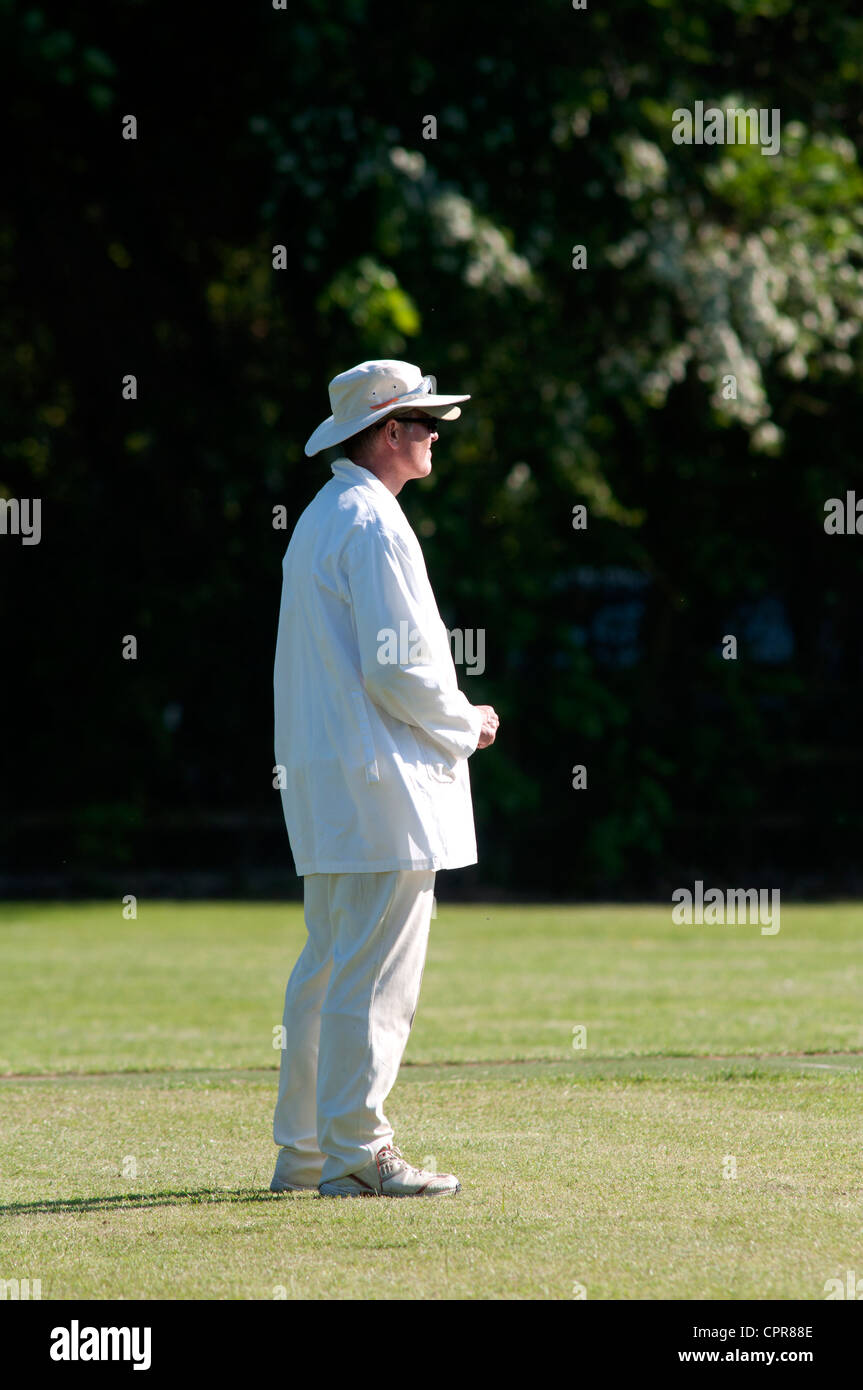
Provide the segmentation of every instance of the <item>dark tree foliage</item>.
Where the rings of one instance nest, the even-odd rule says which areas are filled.
[[[436,445],[433,476],[403,492],[448,627],[485,631],[485,671],[460,677],[473,701],[494,703],[503,720],[497,746],[471,760],[481,866],[449,878],[453,892],[636,896],[664,893],[687,877],[823,893],[859,887],[862,536],[827,534],[824,503],[863,486],[858,441],[861,399],[863,18],[851,0],[628,0],[576,10],[562,0],[520,6],[421,4],[395,16],[382,3],[196,6],[125,0],[111,6],[0,4],[8,153],[0,228],[1,499],[41,498],[40,544],[1,533],[4,719],[2,873],[88,892],[108,870],[133,878],[158,870],[175,891],[191,870],[212,870],[221,889],[296,888],[272,768],[272,669],[282,556],[295,518],[329,475],[327,459],[306,460],[302,444],[327,411],[326,381],[365,357],[402,356],[473,399]],[[696,104],[779,112],[781,146],[675,144],[675,112]],[[138,660],[122,659],[124,636],[137,636]],[[137,400],[122,397],[126,375],[137,378]],[[122,138],[128,114],[137,117],[137,140]]]

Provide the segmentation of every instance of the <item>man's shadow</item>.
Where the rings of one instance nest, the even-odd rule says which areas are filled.
[[[50,1198],[0,1204],[0,1215],[37,1214],[64,1214],[94,1211],[128,1210],[170,1206],[191,1206],[228,1203],[275,1202],[285,1198],[318,1197],[318,1192],[290,1192],[274,1193],[262,1188],[242,1188],[237,1190],[200,1189],[112,1195],[74,1198]]]

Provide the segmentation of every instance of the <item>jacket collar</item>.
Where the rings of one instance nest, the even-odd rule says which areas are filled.
[[[397,499],[379,478],[369,470],[345,457],[340,457],[331,464],[331,470],[334,476],[346,478],[355,483],[367,485],[396,505],[401,512]]]

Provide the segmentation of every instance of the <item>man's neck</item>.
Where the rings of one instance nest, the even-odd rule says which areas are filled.
[[[397,465],[389,467],[374,460],[368,459],[359,459],[357,460],[349,460],[371,473],[395,496],[399,493],[406,480],[400,476]]]

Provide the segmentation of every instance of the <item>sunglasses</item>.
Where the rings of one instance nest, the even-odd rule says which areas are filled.
[[[416,423],[425,425],[430,433],[437,430],[440,422],[437,418],[415,417],[394,417],[397,424],[407,424]],[[379,422],[379,427],[383,427],[387,422],[387,420]]]
[[[436,418],[420,417],[397,417],[397,423],[417,423],[425,425],[428,429],[430,433],[438,429],[439,422]]]

